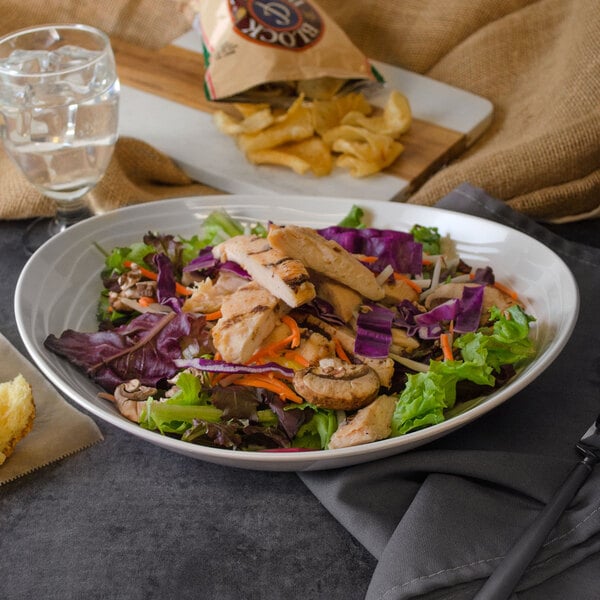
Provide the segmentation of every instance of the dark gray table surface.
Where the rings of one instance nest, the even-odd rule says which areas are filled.
[[[288,599],[324,598],[350,600],[364,597],[376,563],[375,558],[340,525],[293,473],[269,473],[226,468],[183,457],[140,440],[96,419],[105,440],[88,449],[0,487],[0,598],[10,600],[37,598],[55,600],[108,598],[145,599],[153,598]],[[14,288],[20,272],[28,257],[20,243],[27,221],[0,221],[0,330],[21,352],[26,353],[17,331],[13,307]],[[600,221],[549,227],[567,239],[600,246]]]

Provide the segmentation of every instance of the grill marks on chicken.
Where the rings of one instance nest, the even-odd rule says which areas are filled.
[[[256,282],[250,282],[225,298],[221,306],[222,315],[212,329],[212,336],[215,347],[225,361],[242,364],[247,362],[273,330],[278,323],[280,316],[284,313],[284,309],[278,299],[266,289]]]
[[[290,307],[297,307],[313,299],[316,295],[315,288],[310,279],[308,271],[301,260],[289,256],[280,250],[271,247],[268,241],[257,236],[243,235],[226,240],[213,249],[213,255],[221,261],[231,260],[237,263],[249,273],[253,280],[269,290],[273,295],[282,300]]]
[[[212,328],[213,343],[224,361],[244,364],[265,344],[269,345],[281,337],[281,315],[310,301],[317,296],[329,302],[339,316],[347,323],[351,322],[364,299],[379,300],[386,296],[385,288],[378,283],[375,275],[355,257],[334,241],[328,241],[312,229],[296,226],[274,227],[266,239],[250,235],[235,236],[213,248],[213,255],[221,261],[234,261],[247,271],[252,278],[251,282],[223,297],[220,309],[222,315]],[[293,385],[299,394],[316,405],[335,410],[356,410],[372,402],[376,397],[380,388],[389,386],[393,367],[392,359],[348,365],[336,358],[334,338],[352,355],[354,350],[354,334],[348,325],[342,327],[330,325],[315,317],[294,311],[295,318],[303,324],[301,343],[295,351],[304,357],[310,366],[294,374]]]
[[[362,296],[374,301],[381,300],[385,295],[384,288],[378,283],[375,274],[336,242],[332,240],[327,240],[316,231],[310,228],[291,225],[285,226],[272,226],[267,237],[268,243],[274,248],[294,258],[301,260],[308,268],[339,282],[358,292]]]

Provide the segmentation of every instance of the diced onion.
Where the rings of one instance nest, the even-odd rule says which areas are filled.
[[[429,366],[423,363],[406,358],[396,354],[390,353],[389,356],[391,358],[395,361],[401,364],[414,371],[421,372],[426,372],[429,370]]]
[[[388,278],[392,275],[394,271],[392,266],[388,264],[376,277],[376,281],[379,285],[383,285]]]

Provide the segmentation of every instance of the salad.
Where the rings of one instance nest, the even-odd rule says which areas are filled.
[[[212,212],[195,236],[187,239],[153,231],[129,246],[101,250],[105,257],[97,315],[98,331],[88,332],[69,330],[45,338],[45,347],[70,361],[101,387],[100,396],[141,427],[191,443],[241,451],[291,451],[333,449],[373,442],[431,426],[469,409],[515,376],[517,369],[536,354],[530,335],[531,316],[515,293],[496,279],[491,266],[474,269],[454,253],[452,241],[441,236],[437,229],[416,223],[408,233],[366,226],[363,211],[356,205],[340,224],[320,229],[272,223],[245,225],[222,211]]]

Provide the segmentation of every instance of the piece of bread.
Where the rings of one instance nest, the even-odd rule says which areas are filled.
[[[0,466],[12,453],[17,443],[28,434],[32,427],[35,416],[35,405],[31,387],[24,377],[20,374],[10,381],[0,383]]]

